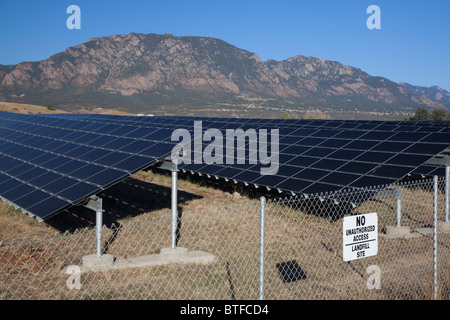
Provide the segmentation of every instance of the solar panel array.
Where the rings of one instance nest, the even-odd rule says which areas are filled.
[[[449,164],[450,162],[448,159],[450,159],[450,150],[446,148],[446,150],[437,155],[432,159],[431,159],[424,164],[415,169],[414,172],[415,174],[419,174],[423,176],[433,176],[435,175],[443,177],[445,176],[445,164]]]
[[[131,128],[124,129],[120,126],[97,122],[96,123],[31,115],[15,114],[0,112],[0,196],[31,215],[36,215],[39,220],[44,220],[61,210],[90,196],[99,192],[139,170],[158,161],[162,156],[170,152],[173,147],[173,142],[165,142],[168,133],[163,130]]]
[[[258,153],[258,149],[247,140],[242,147],[246,152],[244,164],[217,164],[179,164],[180,169],[295,193],[308,194],[339,191],[345,188],[358,188],[370,186],[391,184],[420,167],[428,160],[450,146],[450,125],[446,122],[363,121],[339,120],[244,119],[193,117],[140,117],[109,115],[75,114],[43,115],[25,115],[0,113],[0,184],[0,196],[43,219],[66,207],[98,192],[144,167],[152,165],[169,155],[177,141],[171,141],[171,136],[175,129],[186,129],[191,135],[192,139],[185,147],[194,141],[194,121],[202,121],[203,132],[209,129],[217,129],[225,135],[227,129],[257,130],[267,129],[269,146],[268,154],[271,153],[271,130],[279,129],[279,166],[275,175],[261,175],[260,169],[269,166],[259,163],[249,164],[250,154]],[[203,149],[210,143],[200,139]],[[233,150],[233,155],[236,160],[239,150]],[[9,184],[18,185],[14,189],[8,188]]]
[[[345,187],[363,187],[388,184],[396,181],[414,171],[428,160],[448,147],[450,140],[450,125],[446,122],[366,121],[336,120],[249,119],[212,118],[200,117],[129,117],[105,115],[79,115],[87,121],[100,121],[147,126],[152,126],[159,122],[167,129],[183,128],[189,130],[193,136],[194,121],[202,121],[203,132],[214,127],[221,130],[241,128],[245,131],[249,129],[279,129],[279,169],[275,175],[261,175],[260,168],[265,166],[260,164],[248,165],[249,151],[255,152],[247,140],[245,147],[247,151],[245,165],[233,164],[180,164],[180,168],[186,170],[282,190],[308,194],[337,191]],[[64,115],[70,117],[78,117],[78,115]],[[210,142],[202,142],[204,147]]]
[[[433,175],[441,176],[441,177],[445,176],[445,169],[443,166],[429,165],[424,164],[413,171],[414,174],[419,174],[423,176],[435,176]]]

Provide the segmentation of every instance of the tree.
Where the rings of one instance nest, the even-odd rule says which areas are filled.
[[[431,120],[432,118],[431,114],[428,109],[427,109],[423,107],[419,107],[416,111],[416,112],[413,119],[415,120],[413,121],[424,121]]]
[[[447,116],[447,114],[444,110],[440,110],[434,109],[431,114],[432,120],[439,120],[441,121],[446,120]]]
[[[284,112],[282,118],[283,119],[294,119],[296,118],[295,115],[289,115],[289,114],[288,112]]]
[[[317,112],[308,112],[302,117],[305,119],[326,119],[330,117],[326,115],[320,111],[315,111]]]
[[[53,110],[51,111],[56,110],[51,104],[50,104],[49,104],[46,106],[48,110]]]
[[[419,107],[416,111],[414,116],[412,117],[408,116],[403,119],[406,121],[425,121],[429,120],[440,121],[450,121],[450,113],[445,111],[446,110],[435,109],[430,112],[429,110],[423,107]]]

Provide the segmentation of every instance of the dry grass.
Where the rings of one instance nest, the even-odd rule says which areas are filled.
[[[108,225],[122,223],[128,221],[135,221],[165,214],[170,211],[171,181],[170,175],[157,173],[150,171],[141,171],[98,195],[103,198],[105,212],[104,217],[104,223]],[[95,226],[95,216],[91,211],[78,206],[67,209],[54,217],[42,223],[38,223],[36,219],[22,213],[20,209],[16,209],[0,200],[0,241],[7,241],[11,239],[19,239],[47,233],[50,234]],[[232,203],[244,202],[249,201],[247,197],[233,197],[232,193],[215,188],[211,188],[204,185],[191,182],[189,178],[181,178],[178,182],[178,196],[180,212],[208,210]]]
[[[67,111],[55,108],[51,110],[44,106],[29,104],[20,103],[12,102],[0,102],[0,111],[4,111],[9,112],[27,114],[46,114],[63,113],[67,113]],[[124,115],[135,116],[136,114],[120,111],[115,109],[99,108],[91,108],[89,109],[83,108],[78,110],[75,110],[71,113],[96,114],[101,114]]]
[[[0,298],[9,299],[9,293],[15,290],[23,290],[25,297],[41,298],[60,298],[61,295],[74,298],[105,299],[109,297],[121,298],[130,286],[135,291],[127,293],[129,297],[139,298],[140,294],[153,299],[225,298],[229,298],[229,286],[226,274],[226,269],[222,259],[210,266],[169,266],[165,268],[145,268],[105,273],[89,273],[82,277],[87,289],[76,294],[65,287],[67,276],[63,274],[63,270],[72,264],[81,265],[81,256],[95,252],[94,213],[79,207],[74,207],[61,213],[44,223],[40,223],[5,204],[1,204],[0,218],[2,222],[1,236],[4,243],[0,250]],[[167,175],[148,172],[140,172],[102,193],[105,211],[104,245],[109,253],[125,258],[157,253],[162,248],[170,246],[170,192],[171,178]],[[249,198],[237,196],[223,190],[211,188],[191,182],[187,179],[180,179],[178,184],[179,211],[183,216],[183,222],[179,245],[195,250],[211,251],[219,257],[233,257],[229,249],[253,245],[252,241],[236,243],[231,247],[228,236],[235,234],[248,234],[247,225],[238,219],[239,212],[230,215],[222,210],[220,215],[211,216],[218,208],[253,203]],[[235,281],[239,284],[240,269],[230,261],[232,265]],[[32,278],[28,281],[17,283],[17,277]],[[196,288],[186,290],[179,287],[188,284]],[[1,291],[2,282],[10,289]],[[251,226],[257,228],[257,215]],[[61,233],[67,229],[73,230],[68,234]],[[227,236],[223,238],[224,231],[229,232]],[[198,215],[199,211],[208,215]],[[10,242],[16,243],[11,247]]]
[[[136,116],[136,114],[122,111],[116,109],[112,109],[97,107],[99,108],[84,108],[77,110],[73,111],[73,113],[92,114],[100,114],[119,115],[132,116]]]
[[[12,260],[14,268],[7,278],[0,276],[0,282],[9,284],[8,289],[0,290],[0,298],[9,299],[16,296],[12,292],[24,292],[24,297],[55,299],[65,298],[88,299],[255,299],[257,295],[259,238],[259,208],[256,199],[234,196],[230,192],[193,182],[186,178],[179,181],[179,211],[182,218],[178,244],[191,250],[201,250],[214,254],[218,261],[209,265],[173,265],[102,272],[90,272],[82,275],[82,290],[69,290],[66,286],[67,276],[62,273],[70,264],[81,265],[81,256],[95,252],[94,213],[74,207],[45,224],[39,224],[17,211],[1,205],[2,236],[5,242],[19,236],[39,234],[38,240],[25,244],[23,249],[13,254],[0,245],[0,269],[6,270]],[[379,239],[379,252],[377,256],[345,263],[342,258],[341,222],[320,217],[320,212],[308,214],[294,207],[268,204],[266,225],[265,294],[266,299],[432,299],[432,238],[425,236],[409,239]],[[120,258],[127,258],[159,253],[160,249],[170,246],[170,176],[140,171],[129,179],[103,192],[105,214],[104,245],[108,253]],[[404,224],[414,229],[425,227],[429,224],[432,211],[431,192],[425,188],[403,188]],[[379,229],[395,223],[394,199],[378,197],[356,209],[360,213],[377,212],[379,217]],[[439,298],[449,300],[449,269],[450,235],[442,234],[440,238]],[[283,284],[275,264],[296,259],[308,277],[303,280]],[[382,272],[381,290],[367,290],[368,275],[365,271],[369,265],[378,265]],[[76,224],[81,231],[49,238],[41,237],[42,232],[60,232]],[[29,280],[17,282],[19,276]]]
[[[56,110],[50,110],[45,106],[18,103],[6,102],[0,102],[0,111],[4,111],[9,112],[27,114],[39,114],[60,113],[66,113],[65,111],[54,109]]]
[[[38,223],[36,219],[32,218],[27,215],[22,213],[20,209],[15,209],[9,205],[0,201],[0,241],[7,241],[16,238],[21,238],[33,236],[39,234],[43,234],[54,231],[47,225]]]

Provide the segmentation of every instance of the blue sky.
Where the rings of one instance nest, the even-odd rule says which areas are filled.
[[[263,60],[271,59],[280,60],[297,55],[312,56],[340,62],[362,69],[372,75],[386,77],[394,81],[404,81],[416,85],[428,86],[437,85],[450,91],[450,1],[446,0],[419,1],[383,0],[343,0],[289,1],[285,0],[271,1],[213,1],[140,1],[136,0],[118,1],[50,0],[44,1],[0,0],[0,64],[14,64],[24,61],[42,60],[69,47],[83,43],[90,38],[135,32],[161,34],[169,32],[177,36],[187,35],[216,37],[238,47],[255,53]],[[66,27],[67,7],[73,4],[81,8],[81,30],[70,30]],[[370,15],[366,13],[367,7],[373,4],[381,8],[381,30],[369,30],[365,24]]]

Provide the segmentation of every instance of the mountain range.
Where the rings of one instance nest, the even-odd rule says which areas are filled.
[[[450,111],[450,92],[447,91],[437,86],[426,87],[422,86],[415,86],[408,83],[403,82],[399,82],[399,85],[416,95],[420,96],[424,96],[434,101],[442,103]]]
[[[236,47],[220,39],[203,37],[131,33],[127,35],[119,35],[90,39],[85,43],[69,48],[42,61],[24,62],[14,65],[0,65],[0,100],[44,105],[51,104],[65,110],[99,107],[110,108],[136,113],[156,110],[162,106],[182,107],[189,110],[204,105],[242,105],[249,104],[269,107],[286,106],[294,109],[315,108],[326,108],[348,110],[391,111],[413,111],[419,107],[450,110],[450,93],[436,86],[429,88],[394,82],[384,77],[372,76],[360,69],[337,62],[299,55],[280,61],[271,60],[263,61],[254,53]]]

